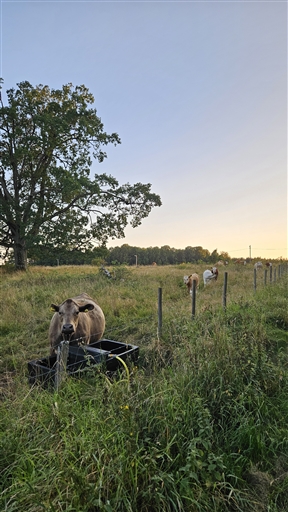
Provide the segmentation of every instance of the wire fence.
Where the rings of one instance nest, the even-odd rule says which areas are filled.
[[[55,389],[58,390],[63,380],[66,371],[70,340],[64,340],[56,347],[57,351],[57,355],[55,381]],[[130,322],[128,327],[126,322],[122,326],[118,324],[117,328],[111,328],[105,331],[105,339],[109,338],[109,334],[118,333],[116,334],[127,332],[127,328],[131,329],[145,323],[146,326],[148,322],[151,324],[156,320],[155,315],[150,315],[140,319],[136,319]],[[287,271],[288,263],[278,265],[278,269],[271,266],[264,270],[264,278],[262,275],[262,282],[266,287],[268,283],[271,285],[281,278]],[[162,337],[163,327],[163,301],[162,288],[158,287],[158,304],[157,311],[158,315],[157,334],[158,338]],[[224,277],[224,281],[222,295],[222,306],[225,311],[227,306],[228,284],[228,272],[225,270]],[[192,308],[191,313],[191,318],[194,319],[196,314],[196,281],[193,280],[191,294],[191,304]],[[254,292],[257,292],[257,286],[259,283],[259,268],[256,266],[253,270],[253,284]],[[73,339],[73,344],[89,344],[89,339],[84,337]],[[97,337],[98,333],[90,334],[90,338]]]
[[[256,264],[253,270],[253,284],[254,294],[257,290],[258,286],[261,281],[264,286],[267,286],[268,281],[270,285],[279,281],[282,277],[288,270],[288,262],[283,264],[279,264],[275,269],[271,264],[269,268],[264,269],[264,275],[260,277],[260,271],[263,267],[261,263],[261,267]],[[222,306],[225,311],[227,306],[228,286],[228,271],[225,271],[224,276],[224,282],[222,292]],[[192,284],[191,297],[191,316],[194,320],[196,313],[196,281],[194,280]],[[158,293],[158,297],[161,296],[161,302],[158,298],[158,332],[162,334],[162,327],[163,329],[162,320],[162,291]]]
[[[157,324],[157,336],[161,336],[163,331],[163,290],[160,286],[158,290],[157,315],[153,314],[149,315],[129,321],[129,325],[127,322],[105,330],[105,338],[113,339],[116,335],[117,338],[122,332],[124,334],[143,325],[147,326],[155,322],[155,327]],[[281,279],[283,275],[288,269],[288,263],[280,264],[275,268],[271,266],[267,269],[264,269],[264,274],[260,273],[259,269],[255,268],[253,270],[253,288],[255,293],[259,287],[259,284],[266,286],[269,284],[275,283]],[[222,306],[224,310],[227,308],[228,288],[228,271],[224,271],[224,281],[222,291]],[[192,319],[195,318],[196,312],[196,296],[196,281],[193,281],[191,293],[191,313]],[[73,344],[82,344],[89,343],[90,338],[98,338],[99,332],[95,332],[86,337],[83,336],[73,340]]]

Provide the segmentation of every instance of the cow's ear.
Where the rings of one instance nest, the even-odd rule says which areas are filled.
[[[55,305],[56,304],[51,304],[50,309],[51,311],[55,312],[59,312],[59,306]]]
[[[90,311],[94,309],[94,305],[89,303],[83,306],[80,306],[79,309],[80,312],[86,312]]]

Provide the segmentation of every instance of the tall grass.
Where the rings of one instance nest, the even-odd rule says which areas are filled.
[[[49,511],[110,512],[227,512],[285,512],[288,508],[288,433],[287,276],[264,288],[262,280],[254,294],[252,268],[228,269],[228,301],[226,311],[221,308],[223,271],[218,282],[204,289],[202,284],[197,294],[196,319],[191,319],[191,300],[183,283],[183,275],[190,271],[189,266],[126,269],[121,267],[113,280],[108,280],[92,267],[31,268],[27,273],[1,274],[2,313],[0,323],[1,374],[0,385],[0,472],[0,510],[23,512]],[[58,392],[27,385],[27,361],[48,355],[49,347],[47,334],[51,315],[50,302],[58,302],[83,291],[97,299],[105,313],[107,325],[105,337],[140,345],[140,355],[137,367],[129,364],[129,376],[124,368],[116,376],[106,375],[104,371],[91,372],[81,379],[68,378]],[[159,339],[157,332],[157,287],[163,288],[163,332]],[[193,266],[193,271],[203,272],[203,266]]]

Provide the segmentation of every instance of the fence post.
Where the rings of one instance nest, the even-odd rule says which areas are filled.
[[[274,272],[274,283],[276,283],[276,278],[277,272],[275,267]]]
[[[280,279],[281,275],[280,263],[278,266],[278,279]]]
[[[196,306],[196,283],[195,279],[193,279],[192,284],[192,320],[195,316]]]
[[[272,281],[273,268],[271,264],[270,269],[270,283],[271,285]]]
[[[223,295],[223,306],[224,310],[226,310],[227,296],[227,286],[228,276],[228,272],[225,272],[224,274],[224,278]]]
[[[266,268],[264,271],[264,283],[265,287],[267,283],[267,274],[268,272]]]
[[[254,267],[254,292],[256,291],[257,285],[257,279],[256,275],[257,271]]]
[[[159,338],[162,334],[162,288],[158,288],[158,336]]]
[[[59,345],[57,349],[56,371],[55,372],[55,390],[58,391],[62,382],[64,379],[66,375],[66,370],[68,357],[69,347],[69,341],[63,340]]]

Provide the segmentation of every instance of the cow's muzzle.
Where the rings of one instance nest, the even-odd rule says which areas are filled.
[[[70,335],[74,333],[74,328],[72,324],[64,324],[62,327],[62,333],[66,335]]]

